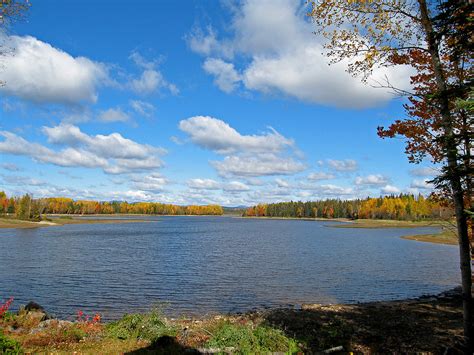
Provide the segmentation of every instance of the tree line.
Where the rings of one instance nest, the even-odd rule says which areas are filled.
[[[323,201],[309,201],[305,202],[299,201],[284,202],[267,204],[260,204],[250,207],[244,211],[243,216],[254,217],[281,217],[304,218],[324,218],[377,219],[411,220],[432,219],[442,219],[452,217],[453,213],[452,208],[448,207],[441,201],[434,197],[425,198],[422,194],[417,196],[410,194],[400,194],[375,198],[371,198],[352,200],[328,199]]]
[[[223,208],[218,205],[192,205],[184,206],[151,202],[143,202],[129,203],[125,201],[112,201],[76,200],[61,197],[33,199],[28,193],[20,197],[8,197],[2,190],[0,193],[0,215],[12,215],[19,219],[41,221],[41,216],[47,214],[78,214],[82,215],[99,214],[137,214],[160,215],[223,215]]]

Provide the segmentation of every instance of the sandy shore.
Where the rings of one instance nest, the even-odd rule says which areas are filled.
[[[0,229],[5,228],[35,228],[46,227],[59,226],[71,224],[111,224],[134,223],[139,223],[148,222],[147,220],[139,219],[89,219],[80,217],[62,218],[58,217],[54,217],[49,221],[43,220],[45,221],[35,222],[19,220],[7,218],[0,218]]]

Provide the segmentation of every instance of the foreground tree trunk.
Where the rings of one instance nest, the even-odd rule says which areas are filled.
[[[463,311],[463,319],[464,335],[468,346],[467,352],[472,353],[474,349],[473,318],[472,293],[471,292],[472,283],[471,256],[470,244],[467,225],[467,215],[464,209],[464,195],[458,163],[458,152],[454,134],[452,117],[450,112],[449,101],[447,94],[447,86],[439,54],[439,46],[435,36],[428,10],[426,0],[418,0],[420,7],[421,20],[424,28],[436,81],[438,95],[438,99],[444,132],[444,145],[447,162],[447,177],[449,181],[452,192],[452,197],[455,210],[458,237],[459,241],[460,263],[462,283]]]

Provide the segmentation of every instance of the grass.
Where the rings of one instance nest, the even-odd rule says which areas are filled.
[[[238,324],[233,323],[227,320],[217,323],[211,333],[212,337],[205,344],[206,348],[214,349],[218,349],[219,351],[245,354],[252,353],[258,353],[283,352],[287,354],[294,354],[299,352],[298,342],[295,339],[289,338],[280,330],[261,325],[256,326],[252,323]]]
[[[350,222],[352,223],[343,223],[335,225],[330,225],[330,227],[337,228],[412,228],[416,227],[437,226],[443,225],[446,222],[442,221],[430,220],[416,221],[394,220],[363,219],[359,219]]]
[[[18,342],[12,339],[7,337],[0,331],[0,354],[6,354],[4,355],[11,354],[22,354],[23,352],[22,348]]]
[[[176,336],[177,332],[175,328],[167,324],[164,318],[158,310],[154,310],[146,314],[128,314],[124,316],[118,321],[111,323],[106,326],[106,334],[110,337],[122,340],[130,339],[145,340],[153,342],[163,336]]]
[[[458,238],[456,233],[452,230],[448,229],[444,227],[440,233],[434,234],[417,235],[411,236],[405,236],[401,238],[404,239],[413,240],[417,241],[435,243],[439,244],[458,245]]]

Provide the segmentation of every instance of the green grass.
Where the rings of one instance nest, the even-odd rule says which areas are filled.
[[[18,342],[5,336],[1,331],[0,334],[0,354],[10,355],[11,354],[23,354],[23,350]]]
[[[264,326],[256,326],[236,324],[227,321],[218,324],[211,338],[206,344],[206,348],[218,349],[223,352],[227,350],[237,353],[245,354],[250,353],[284,352],[288,354],[293,354],[300,351],[296,340],[286,337],[282,331]]]
[[[167,325],[161,313],[157,310],[153,310],[152,312],[145,314],[128,314],[124,316],[118,321],[111,323],[106,326],[106,332],[108,336],[123,340],[129,339],[146,340],[152,342],[163,336],[176,336],[176,329]]]

